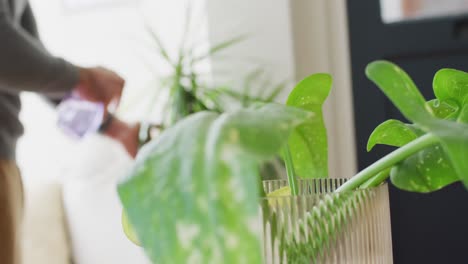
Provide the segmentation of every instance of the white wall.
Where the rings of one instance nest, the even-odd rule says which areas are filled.
[[[330,72],[334,78],[334,84],[332,93],[325,106],[325,116],[329,140],[329,160],[330,176],[335,177],[351,177],[356,172],[356,159],[355,155],[353,114],[347,30],[346,8],[344,0],[258,0],[254,1],[244,0],[208,0],[209,33],[212,44],[221,41],[240,33],[250,33],[250,37],[243,43],[224,52],[229,64],[223,58],[211,60],[215,79],[218,82],[224,78],[216,76],[217,71],[228,71],[232,77],[242,78],[245,72],[255,66],[258,61],[268,70],[275,82],[289,77],[294,83],[315,72]],[[280,101],[284,101],[288,91],[282,94]],[[231,63],[234,58],[236,63]]]
[[[253,0],[207,0],[207,8],[209,35],[211,44],[218,43],[239,35],[248,35],[244,41],[226,50],[220,58],[213,58],[212,63],[213,76],[216,83],[223,83],[233,79],[240,83],[247,73],[259,67],[266,69],[272,83],[278,83],[287,80],[293,80],[295,73],[295,68],[293,54],[293,44],[288,3],[287,1]],[[221,76],[216,73],[228,73],[229,77]],[[279,99],[284,102],[287,91]]]

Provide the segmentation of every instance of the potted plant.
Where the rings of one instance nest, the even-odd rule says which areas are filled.
[[[393,63],[378,60],[367,67],[366,74],[389,98],[412,124],[407,124],[394,120],[386,121],[370,135],[368,150],[379,143],[400,147],[362,171],[348,181],[315,179],[326,177],[326,140],[321,112],[321,106],[331,88],[331,76],[324,74],[315,74],[300,82],[289,96],[286,106],[269,103],[222,114],[202,112],[190,116],[163,132],[159,138],[142,149],[129,176],[117,188],[135,233],[151,260],[160,263],[258,263],[272,260],[277,262],[306,263],[332,259],[336,262],[350,260],[349,256],[391,262],[388,228],[381,224],[389,221],[388,207],[378,212],[375,202],[388,203],[384,181],[389,177],[394,185],[405,190],[417,192],[431,192],[457,181],[467,182],[465,172],[468,168],[465,158],[468,154],[467,97],[468,74],[456,70],[443,69],[436,73],[434,80],[435,99],[427,102],[406,73]],[[259,163],[281,152],[288,175],[287,187],[277,186],[273,191],[267,181],[262,187],[258,172]],[[385,232],[384,238],[376,236],[380,230]],[[318,183],[326,186],[318,188],[311,188]],[[370,237],[379,239],[366,244]],[[374,221],[374,225],[361,225]],[[352,242],[359,238],[362,242]]]
[[[180,43],[175,54],[166,49],[167,43],[162,42],[152,28],[148,27],[148,35],[152,35],[153,45],[151,51],[162,58],[168,66],[167,74],[158,79],[158,83],[151,82],[143,95],[130,91],[131,98],[126,97],[119,109],[119,114],[127,115],[134,110],[145,110],[146,118],[139,115],[135,118],[149,121],[157,126],[142,124],[148,129],[141,129],[141,139],[144,143],[149,137],[147,131],[157,132],[171,126],[181,118],[198,111],[206,110],[223,113],[227,108],[246,107],[255,102],[273,100],[287,83],[268,84],[268,75],[259,64],[254,66],[257,68],[246,74],[241,87],[236,92],[229,81],[222,83],[211,83],[208,78],[204,78],[206,74],[203,65],[209,62],[210,58],[223,55],[223,51],[241,42],[246,37],[238,36],[209,47],[203,43],[191,41],[187,38]],[[124,150],[106,138],[95,134],[84,140],[76,152],[78,156],[73,165],[76,169],[71,171],[63,185],[64,193],[64,205],[68,218],[74,254],[76,262],[105,263],[145,263],[146,257],[141,249],[132,245],[121,231],[121,222],[122,208],[116,191],[117,179],[130,168],[133,162]],[[157,119],[157,112],[145,107],[158,107],[164,105],[162,110],[163,116],[172,117],[163,120]],[[264,89],[262,93],[254,93],[255,88],[263,84],[271,89]],[[265,168],[282,168],[274,162]],[[278,178],[269,169],[267,175],[272,178]],[[82,233],[83,229],[96,231]]]

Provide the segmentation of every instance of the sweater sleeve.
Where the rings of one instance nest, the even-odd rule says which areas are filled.
[[[54,57],[46,51],[38,39],[33,36],[19,25],[14,24],[8,8],[8,4],[7,0],[0,0],[0,90],[8,92],[17,93],[21,91],[29,91],[41,93],[51,98],[58,98],[62,97],[75,86],[78,81],[78,68],[62,59]],[[34,19],[31,17],[25,19]]]

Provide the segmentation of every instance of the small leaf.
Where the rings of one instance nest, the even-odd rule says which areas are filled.
[[[442,101],[447,100],[453,100],[459,104],[457,105],[463,105],[468,97],[468,73],[461,71],[453,69],[440,69],[435,75],[433,81],[433,86],[434,92],[437,98]]]
[[[411,126],[402,122],[398,120],[390,119],[381,124],[374,130],[369,138],[367,146],[367,151],[370,151],[375,145],[380,144],[388,145],[398,147],[400,147],[408,143],[417,138],[417,135],[414,131]]]
[[[331,76],[327,74],[319,73],[310,76],[301,81],[293,90],[290,94],[287,100],[287,105],[297,107],[315,113],[316,117],[297,127],[292,134],[288,142],[291,150],[294,168],[298,176],[304,178],[323,178],[328,176],[328,154],[327,135],[322,112],[322,106],[325,100],[328,96],[331,90],[332,80]]]
[[[401,163],[393,167],[391,174],[391,180],[394,185],[399,188],[408,191],[425,193],[435,191],[440,189],[459,180],[455,171],[451,164],[449,159],[439,144],[423,150],[405,160]]]
[[[458,113],[459,109],[458,105],[454,102],[451,100],[446,100],[442,101],[438,99],[434,99],[427,102],[425,106],[431,109],[433,116],[440,119],[450,119],[455,118]]]

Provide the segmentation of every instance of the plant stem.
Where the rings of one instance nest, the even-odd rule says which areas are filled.
[[[379,185],[389,177],[390,175],[391,168],[388,168],[383,171],[382,171],[358,187],[361,189],[365,189],[375,187]]]
[[[427,134],[423,136],[418,138],[404,146],[392,152],[374,163],[360,172],[345,183],[336,190],[337,192],[348,191],[354,190],[373,177],[377,175],[382,171],[391,167],[397,163],[425,148],[438,143],[438,139],[434,135],[430,134]],[[386,179],[386,178],[381,179],[382,181]]]
[[[294,197],[298,194],[296,178],[292,159],[290,150],[288,145],[284,148],[283,152],[284,160],[286,168],[288,181],[289,186],[291,190],[291,193]]]

